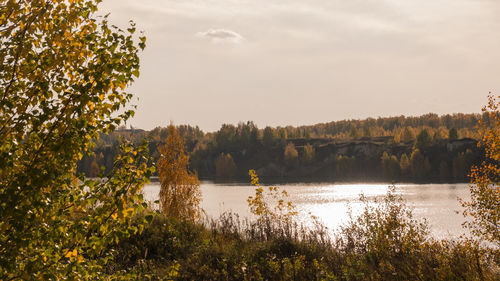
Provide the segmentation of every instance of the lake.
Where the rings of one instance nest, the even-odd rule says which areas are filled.
[[[348,220],[348,204],[351,208],[354,215],[358,214],[362,211],[364,206],[359,200],[359,196],[362,192],[368,199],[381,198],[388,192],[389,184],[370,184],[366,183],[352,184],[310,183],[277,184],[289,193],[288,200],[295,204],[298,214],[299,220],[307,225],[312,223],[311,215],[316,216],[332,232]],[[461,225],[464,221],[464,217],[459,212],[463,210],[457,199],[458,197],[468,200],[470,197],[468,184],[396,184],[396,193],[402,195],[409,205],[414,208],[414,214],[416,218],[426,218],[433,236],[437,238],[456,238],[465,232]],[[223,211],[231,211],[238,214],[242,217],[251,217],[247,203],[247,198],[255,193],[254,187],[247,184],[224,184],[205,181],[201,182],[202,199],[201,205],[209,217],[218,217]],[[157,200],[159,195],[159,182],[153,182],[144,187],[144,195],[146,200],[152,201]]]

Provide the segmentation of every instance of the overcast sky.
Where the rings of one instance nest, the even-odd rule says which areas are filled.
[[[132,18],[137,24],[138,29],[144,30],[147,38],[147,47],[141,56],[141,76],[131,88],[138,98],[136,116],[131,122],[133,126],[145,129],[168,125],[171,120],[178,124],[199,125],[204,131],[215,131],[224,123],[252,120],[261,128],[267,126],[304,125],[337,120],[400,115],[417,115],[428,113],[480,112],[489,91],[500,93],[500,0],[213,0],[105,0],[100,11],[111,13],[111,21],[123,27]]]

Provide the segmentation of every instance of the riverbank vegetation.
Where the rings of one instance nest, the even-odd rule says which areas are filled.
[[[255,221],[242,220],[235,214],[227,213],[216,219],[194,224],[188,221],[181,221],[158,215],[140,234],[120,242],[114,249],[114,259],[109,268],[112,273],[118,271],[133,272],[144,279],[161,280],[498,280],[500,273],[500,263],[498,253],[482,247],[472,240],[439,240],[432,238],[425,223],[414,219],[411,211],[400,198],[390,191],[379,207],[372,207],[365,198],[366,208],[360,217],[354,218],[333,235],[319,223],[308,228],[289,220],[280,220],[266,215]]]

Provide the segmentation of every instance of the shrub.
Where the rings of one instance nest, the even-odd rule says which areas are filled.
[[[200,184],[197,175],[189,171],[188,167],[189,163],[189,157],[184,150],[184,143],[174,125],[170,124],[168,128],[169,132],[168,136],[164,144],[158,147],[161,155],[158,161],[157,166],[161,188],[160,189],[160,206],[162,211],[165,216],[183,219],[195,220],[200,218],[202,211],[200,207],[201,193],[199,186]]]

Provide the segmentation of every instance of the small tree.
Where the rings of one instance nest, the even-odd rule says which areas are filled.
[[[91,177],[95,177],[99,174],[100,170],[99,165],[97,163],[96,159],[93,159],[90,165],[89,172],[88,176]]]
[[[315,150],[313,146],[308,143],[308,144],[305,145],[304,148],[301,159],[304,164],[310,164],[314,161],[315,155]]]
[[[413,128],[406,126],[400,133],[399,138],[401,142],[405,142],[406,143],[411,141],[415,139],[415,134]]]
[[[421,179],[421,178],[425,177],[430,170],[431,168],[428,158],[423,155],[420,151],[419,149],[415,149],[412,153],[410,159],[410,168],[412,176],[416,177]]]
[[[393,154],[390,158],[389,164],[389,168],[391,179],[394,179],[398,177],[400,173],[400,165],[398,160],[396,156],[394,155]]]
[[[342,178],[346,178],[350,176],[351,176],[355,169],[356,161],[356,160],[355,156],[350,156],[352,157],[342,155],[338,155],[335,162],[335,167],[336,175]]]
[[[408,175],[410,171],[411,166],[410,161],[408,157],[405,153],[403,153],[400,159],[400,170],[403,176],[404,175]]]
[[[271,148],[276,143],[276,139],[272,128],[268,126],[264,129],[263,133],[263,137],[262,142],[263,140],[263,145],[267,148]]]
[[[389,166],[390,158],[389,153],[388,155],[387,151],[384,151],[381,158],[381,162],[384,173],[386,176],[390,174],[389,170],[390,170]]]
[[[289,167],[296,167],[298,164],[298,153],[293,143],[289,143],[285,148],[284,154],[284,158],[285,164]]]
[[[365,125],[363,128],[363,136],[366,137],[371,137],[372,135],[372,131],[368,125]]]
[[[483,111],[489,120],[488,124],[484,119],[479,122],[478,128],[482,137],[478,145],[484,148],[486,160],[481,163],[481,165],[473,167],[471,171],[471,183],[470,187],[471,197],[470,201],[460,201],[465,208],[464,215],[472,217],[474,219],[464,224],[475,234],[479,237],[500,246],[500,188],[499,184],[500,174],[500,120],[499,103],[496,98],[490,95],[488,105],[483,108]]]
[[[296,214],[295,205],[290,201],[284,201],[288,196],[287,190],[280,190],[280,188],[275,186],[271,186],[267,188],[268,190],[266,194],[263,187],[260,185],[259,178],[255,170],[250,170],[249,174],[251,178],[251,183],[255,188],[255,196],[249,196],[247,200],[251,213],[257,216],[260,222],[268,220],[286,221],[287,222],[291,221]],[[273,200],[276,205],[274,207],[270,206]]]
[[[448,139],[451,141],[452,140],[456,140],[458,137],[458,132],[456,128],[451,128],[449,131],[448,135]]]
[[[432,138],[427,129],[423,129],[417,136],[416,140],[415,145],[416,148],[420,149],[424,148],[428,146],[432,143]]]
[[[355,139],[359,137],[359,133],[358,128],[354,125],[353,125],[350,127],[349,136],[351,139]]]
[[[434,131],[433,139],[432,137],[432,142],[436,144],[441,144],[446,137],[447,133],[445,129],[442,127],[438,128]]]
[[[189,162],[189,157],[184,150],[184,144],[174,125],[167,126],[169,134],[164,144],[158,147],[161,155],[158,161],[157,166],[161,188],[160,189],[160,207],[164,215],[168,217],[172,217],[182,219],[194,220],[199,218],[201,214],[201,210],[199,206],[201,198],[201,193],[199,189],[199,181],[197,175],[190,172],[188,168]]]
[[[235,163],[231,155],[229,154],[221,153],[215,162],[216,170],[216,177],[219,178],[231,178],[235,176],[236,174],[237,168]]]
[[[385,176],[391,177],[391,179],[395,179],[399,175],[400,169],[400,164],[396,156],[395,155],[389,156],[389,155],[385,150],[381,158],[381,162],[384,172]]]

